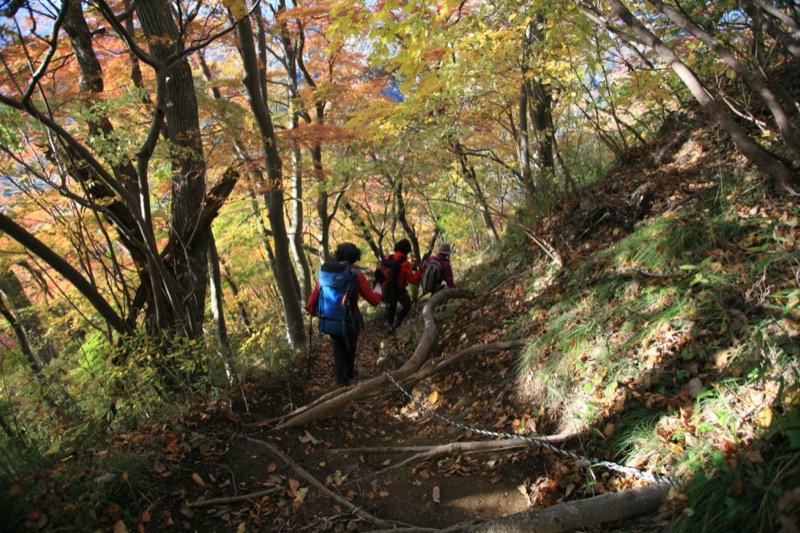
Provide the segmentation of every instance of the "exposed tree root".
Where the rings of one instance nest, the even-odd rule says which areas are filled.
[[[408,464],[425,460],[440,455],[488,451],[524,447],[535,447],[529,441],[522,439],[506,439],[497,441],[481,441],[457,442],[433,446],[405,447],[406,450],[420,450],[418,453],[400,462],[363,477],[349,481],[345,485],[365,482]],[[548,442],[560,442],[571,437],[573,435],[557,435],[539,439]]]
[[[268,442],[250,437],[245,437],[248,441],[259,444],[269,449],[272,453],[280,458],[285,464],[291,468],[301,477],[324,494],[346,507],[351,509],[353,513],[373,524],[380,525],[386,525],[383,521],[361,509],[345,498],[328,489],[325,485],[297,464],[288,456],[276,448]]]
[[[534,531],[538,533],[558,533],[610,522],[621,520],[656,511],[670,490],[670,485],[665,483],[657,484],[565,503],[541,509],[529,510],[506,517],[477,524],[473,523],[456,524],[443,529],[421,528],[402,528],[392,529],[394,533],[524,533]]]
[[[258,498],[285,490],[286,490],[286,487],[275,487],[265,490],[229,497],[223,497],[205,500],[201,500],[189,503],[187,506],[191,508],[198,507],[216,505],[223,505],[236,502]]]
[[[341,411],[347,405],[351,402],[362,398],[385,387],[388,382],[387,377],[380,375],[354,386],[344,389],[338,394],[310,407],[301,407],[289,414],[275,429],[280,430],[308,423]],[[390,373],[395,380],[403,380],[414,374],[422,365],[428,357],[436,340],[437,332],[433,311],[437,305],[450,298],[471,298],[475,296],[472,292],[460,289],[446,289],[435,294],[424,307],[422,313],[425,325],[421,338],[412,356],[398,369]]]
[[[525,346],[528,342],[524,340],[512,340],[495,342],[482,345],[475,345],[461,351],[433,366],[421,369],[410,376],[399,382],[404,388],[409,389],[415,384],[439,372],[452,366],[468,356],[479,354],[491,351],[502,351]]]

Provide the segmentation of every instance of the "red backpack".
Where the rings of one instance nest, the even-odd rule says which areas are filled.
[[[402,289],[399,284],[401,266],[405,258],[399,260],[395,259],[393,254],[388,254],[379,264],[378,269],[382,275],[383,279],[381,284],[384,300],[388,302],[396,301],[399,296]]]

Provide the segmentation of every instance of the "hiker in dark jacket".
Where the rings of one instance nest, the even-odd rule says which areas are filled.
[[[405,260],[411,251],[412,246],[408,239],[402,239],[395,244],[393,258],[401,263],[398,279],[398,295],[396,299],[388,301],[387,318],[390,325],[389,332],[395,331],[402,323],[411,309],[412,303],[411,299],[406,289],[407,284],[417,285],[422,277],[422,270],[415,270],[410,261]],[[402,306],[398,314],[397,310],[398,302]]]
[[[437,255],[431,257],[429,260],[436,260],[441,266],[441,273],[443,285],[441,283],[433,289],[432,293],[435,293],[441,289],[446,285],[449,288],[455,288],[456,286],[454,280],[451,263],[450,262],[449,257],[451,253],[451,244],[443,241],[439,246],[437,253]]]
[[[334,373],[337,383],[342,385],[347,384],[349,380],[357,376],[355,368],[356,347],[359,333],[363,326],[363,317],[358,308],[358,302],[359,296],[363,296],[371,306],[377,306],[382,300],[380,285],[374,290],[362,271],[356,271],[356,293],[352,301],[353,308],[354,328],[347,330],[344,336],[331,336],[333,343]],[[347,262],[352,270],[361,257],[361,250],[352,243],[346,242],[339,245],[335,253],[335,260],[341,262]],[[312,316],[317,316],[318,301],[320,289],[320,285],[318,281],[307,302],[306,309]]]

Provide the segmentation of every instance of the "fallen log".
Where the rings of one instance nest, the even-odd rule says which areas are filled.
[[[666,482],[569,502],[541,509],[530,510],[506,517],[473,525],[467,525],[457,529],[446,528],[448,532],[453,531],[462,531],[470,533],[520,533],[534,531],[538,533],[556,533],[588,527],[599,524],[613,522],[656,511],[669,492],[671,486]]]
[[[640,515],[657,511],[669,492],[671,486],[665,482],[585,499],[573,501],[541,509],[533,509],[495,520],[486,521],[479,523],[460,523],[441,529],[409,527],[392,529],[394,533],[560,533],[630,518]]]

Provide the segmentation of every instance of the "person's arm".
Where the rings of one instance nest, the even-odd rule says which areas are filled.
[[[410,261],[404,261],[401,266],[401,274],[400,278],[402,282],[403,278],[409,284],[417,285],[420,282],[424,269],[421,268],[415,272],[413,269]]]
[[[380,304],[382,300],[382,293],[374,291],[370,283],[362,271],[357,276],[357,288],[359,295],[363,296],[367,301],[367,302],[373,306]]]
[[[446,284],[450,288],[455,288],[456,286],[454,282],[453,272],[452,271],[452,267],[449,260],[442,262],[442,278]]]
[[[311,294],[308,299],[306,307],[306,311],[313,316],[316,316],[317,310],[317,302],[319,293],[320,285],[318,281]]]

